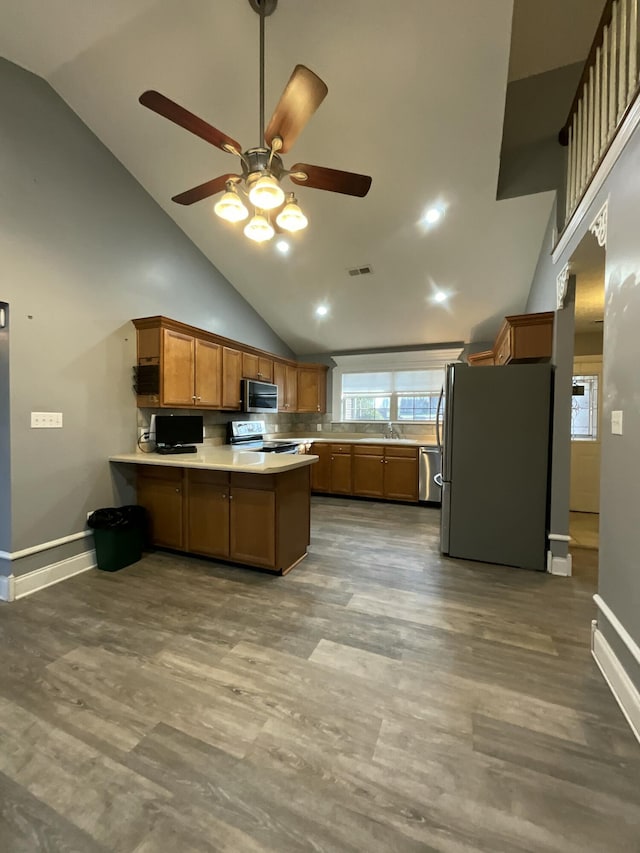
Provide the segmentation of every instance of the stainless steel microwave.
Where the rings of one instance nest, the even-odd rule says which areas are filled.
[[[244,379],[242,382],[242,391],[243,411],[251,413],[277,413],[278,409],[278,390],[277,385],[250,379]]]

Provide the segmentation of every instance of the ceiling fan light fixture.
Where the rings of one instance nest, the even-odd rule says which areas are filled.
[[[295,232],[306,228],[308,224],[308,220],[301,210],[293,193],[291,193],[286,204],[283,209],[278,215],[276,219],[278,226],[287,231],[291,232]]]
[[[266,218],[261,214],[255,214],[245,227],[244,232],[245,236],[254,241],[260,243],[270,240],[274,235],[274,229]]]
[[[279,207],[283,202],[285,198],[284,192],[275,178],[269,175],[263,175],[252,186],[249,193],[249,199],[255,207],[264,210],[270,210]]]
[[[237,222],[248,218],[249,212],[239,196],[235,188],[229,187],[214,207],[214,212],[220,217],[230,222]]]

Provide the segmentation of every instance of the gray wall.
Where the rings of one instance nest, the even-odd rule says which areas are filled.
[[[6,324],[5,328],[0,328],[0,551],[10,551],[11,531],[10,454],[10,412],[9,389],[9,346],[8,305],[0,300],[0,309],[4,309]]]
[[[636,643],[640,645],[640,572],[638,568],[638,555],[640,551],[640,527],[637,522],[640,503],[640,382],[638,335],[640,327],[640,143],[640,132],[636,130],[562,256],[554,267],[546,254],[549,246],[545,243],[528,302],[528,310],[548,310],[554,305],[557,273],[572,256],[594,218],[608,196],[608,235],[606,251],[603,368],[603,424],[601,464],[600,550],[599,592]],[[622,410],[624,414],[624,435],[611,435],[611,410]],[[629,674],[640,690],[640,671],[630,655],[620,654],[620,659],[629,667]],[[620,645],[604,619],[598,618],[605,634],[617,652]]]
[[[558,143],[558,133],[566,120],[584,64],[580,62],[509,83],[507,90],[497,198],[503,199],[563,188],[567,150]]]
[[[15,551],[84,530],[87,511],[115,501],[107,455],[131,449],[136,433],[136,411],[130,373],[135,360],[135,333],[130,318],[162,314],[291,358],[291,351],[42,79],[0,59],[0,253],[3,269],[2,299],[11,305],[11,487],[12,531],[10,548],[3,533],[4,550]],[[63,430],[30,430],[30,411],[61,411],[65,417]],[[7,471],[0,452],[0,497],[5,497]]]

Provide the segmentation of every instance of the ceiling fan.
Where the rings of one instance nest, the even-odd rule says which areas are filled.
[[[321,104],[328,92],[327,85],[305,65],[296,65],[265,130],[264,113],[264,19],[275,11],[278,0],[248,0],[260,17],[260,137],[266,144],[243,151],[240,143],[160,93],[153,90],[146,91],[138,98],[141,104],[198,136],[221,150],[239,157],[241,162],[240,174],[226,173],[175,196],[171,199],[180,204],[189,205],[226,190],[214,209],[219,216],[233,222],[242,221],[250,215],[240,193],[248,198],[256,211],[244,229],[245,235],[258,243],[271,239],[276,229],[293,232],[306,227],[307,221],[298,204],[293,191],[286,196],[280,184],[287,176],[294,184],[359,197],[365,197],[373,180],[368,176],[299,162],[286,169],[280,155],[288,152],[308,121]]]

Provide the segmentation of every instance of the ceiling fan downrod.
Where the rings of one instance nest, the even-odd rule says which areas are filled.
[[[278,0],[249,0],[250,7],[260,16],[259,62],[260,68],[259,95],[259,141],[264,138],[265,123],[264,112],[265,88],[264,76],[265,70],[264,48],[265,36],[265,17],[270,16],[276,9]]]

